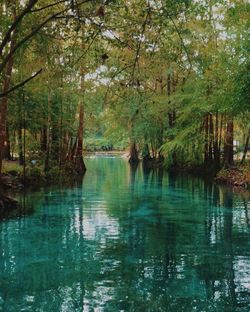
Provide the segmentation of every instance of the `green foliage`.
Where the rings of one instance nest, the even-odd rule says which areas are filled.
[[[26,172],[26,176],[28,179],[38,183],[40,182],[44,179],[44,175],[41,167],[37,166],[35,166],[31,165],[33,166],[28,166]]]
[[[58,179],[61,175],[61,171],[59,167],[57,166],[55,166],[51,168],[46,172],[46,179],[50,181],[57,181]]]
[[[16,157],[20,152],[20,139],[24,143],[24,133],[26,137],[26,155],[28,160],[39,159],[39,165],[44,166],[49,158],[52,168],[69,158],[69,151],[73,151],[78,135],[80,104],[84,109],[84,149],[92,151],[108,148],[125,149],[134,141],[141,150],[147,144],[153,157],[164,156],[168,165],[177,162],[181,165],[199,165],[203,162],[208,142],[214,143],[211,133],[216,136],[215,125],[220,131],[220,156],[223,157],[223,146],[226,140],[227,119],[233,116],[235,124],[234,131],[235,136],[243,148],[249,122],[249,98],[250,90],[249,61],[249,4],[245,1],[194,1],[185,0],[177,1],[144,1],[132,0],[129,4],[123,0],[116,0],[103,4],[103,1],[92,1],[84,3],[72,12],[71,17],[67,13],[67,3],[61,2],[46,9],[27,14],[18,28],[15,38],[18,42],[43,21],[53,14],[62,10],[60,17],[48,23],[16,50],[14,57],[14,67],[11,78],[13,86],[39,68],[43,68],[43,73],[24,87],[18,89],[9,96],[7,122],[13,153]],[[1,34],[5,34],[12,22],[13,6],[5,7],[1,6]],[[205,121],[209,116],[213,128],[208,139]],[[49,0],[44,0],[36,4],[37,9],[50,4]],[[23,6],[16,6],[17,13],[22,11]],[[4,74],[0,81],[4,84]],[[97,11],[104,5],[103,11]]]
[[[4,161],[3,164],[2,172],[5,173],[7,173],[11,171],[13,172],[17,172],[19,175],[22,174],[23,170],[23,167],[18,164],[18,162],[10,161]]]

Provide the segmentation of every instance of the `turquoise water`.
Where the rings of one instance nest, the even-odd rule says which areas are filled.
[[[119,158],[95,158],[86,160],[88,170],[82,182],[75,181],[73,185],[50,188],[26,194],[25,201],[26,207],[21,216],[9,218],[0,222],[0,312],[22,311],[67,312],[74,311],[215,311],[250,311],[250,204],[248,196],[243,194],[235,195],[229,190],[218,187],[201,179],[155,171],[145,172],[139,167],[133,171],[124,160]]]

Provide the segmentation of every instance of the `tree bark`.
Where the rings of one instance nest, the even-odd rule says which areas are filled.
[[[86,172],[86,167],[83,158],[83,142],[84,122],[84,106],[83,102],[84,90],[85,90],[84,85],[84,69],[82,65],[80,72],[81,76],[80,87],[80,96],[82,97],[79,101],[79,124],[78,129],[77,136],[74,148],[73,147],[74,151],[73,163],[75,171],[79,174],[82,175]]]
[[[214,162],[215,168],[218,169],[220,168],[220,157],[219,140],[219,116],[217,111],[215,117],[215,122],[214,139],[213,146]]]
[[[142,156],[144,161],[147,161],[151,159],[149,147],[148,143],[145,143],[142,150]]]
[[[3,151],[3,159],[11,160],[11,150],[10,141],[9,128],[7,124],[6,126],[6,132],[5,143]]]
[[[249,128],[245,143],[244,149],[241,161],[241,163],[242,165],[245,161],[247,154],[249,145],[250,137],[250,128]]]
[[[40,133],[40,143],[41,149],[44,153],[46,151],[47,143],[47,129],[45,125],[41,130]]]
[[[45,172],[49,170],[50,164],[50,159],[51,141],[51,105],[51,90],[49,86],[48,91],[48,110],[47,125],[46,130],[47,128],[46,137],[46,154],[44,170]]]
[[[0,105],[0,175],[2,171],[2,162],[4,149],[7,144],[6,135],[6,123],[7,111],[8,97],[7,95],[2,98]],[[4,93],[8,90],[10,85],[12,72],[13,64],[13,57],[10,57],[7,63],[4,78],[2,92]],[[10,44],[10,51],[12,51],[15,45],[15,33],[13,33]],[[16,8],[14,5],[13,12],[13,20],[15,23],[16,17]]]
[[[23,147],[22,132],[22,126],[20,121],[18,128],[18,149],[19,163],[21,166],[24,165]]]
[[[204,118],[204,143],[205,141],[204,148],[204,166],[207,167],[209,162],[209,146],[208,142],[209,138],[209,127],[208,120],[208,116],[207,114]]]
[[[13,22],[4,36],[1,42],[0,47],[0,56],[2,56],[2,53],[5,47],[8,43],[13,38],[13,34],[15,31],[19,23],[21,22],[25,15],[27,15],[38,1],[39,0],[30,0],[27,5],[23,10],[13,21]]]
[[[213,151],[214,135],[214,131],[213,127],[214,129],[213,122],[213,115],[211,114],[209,114],[209,127],[208,148],[209,156],[208,154],[209,164],[212,164],[213,162]]]
[[[234,126],[233,119],[232,117],[228,117],[226,128],[225,138],[224,147],[224,162],[227,167],[228,167],[234,164],[233,157],[233,138]]]
[[[83,158],[83,140],[84,120],[84,107],[82,101],[80,101],[79,106],[79,124],[77,136],[76,148],[75,150],[74,165],[75,169],[78,174],[84,174],[86,171],[86,167]]]
[[[129,151],[130,156],[129,158],[129,162],[131,165],[135,165],[138,164],[139,160],[137,146],[136,148],[136,144],[133,140],[130,145],[130,153]]]
[[[170,97],[172,91],[173,94],[176,90],[176,86],[178,81],[178,75],[175,80],[175,77],[174,72],[172,75],[172,80],[171,78],[171,74],[168,74],[167,79],[167,96]],[[168,116],[168,124],[170,128],[173,128],[175,126],[176,120],[176,112],[174,106],[171,111],[170,108],[171,101],[169,98],[168,103],[169,107],[167,108],[169,109]],[[172,155],[172,165],[173,167],[177,167],[177,156],[176,151],[173,151],[171,157]],[[171,87],[172,85],[172,89]]]

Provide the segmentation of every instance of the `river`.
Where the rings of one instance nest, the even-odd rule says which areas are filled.
[[[250,206],[249,197],[243,193],[235,194],[229,189],[217,186],[200,178],[179,174],[157,171],[146,172],[140,167],[132,170],[124,159],[117,157],[98,157],[86,159],[88,171],[82,180],[67,186],[44,188],[38,191],[28,192],[22,200],[26,207],[20,216],[5,219],[0,222],[0,312],[39,311],[45,312],[112,311],[180,311],[187,312],[192,311],[245,312],[250,311]]]

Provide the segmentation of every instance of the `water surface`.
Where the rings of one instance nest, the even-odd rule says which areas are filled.
[[[26,205],[32,203],[32,210],[28,209],[22,216],[3,220],[0,224],[0,311],[8,312],[33,311],[55,312],[62,311],[184,311],[220,311],[244,312],[250,311],[250,204],[248,196],[243,194],[235,195],[228,189],[220,188],[201,179],[156,171],[146,172],[140,167],[133,171],[122,158],[95,158],[86,160],[88,170],[82,182],[76,182],[70,186],[48,188],[40,191],[28,193],[25,199]]]

